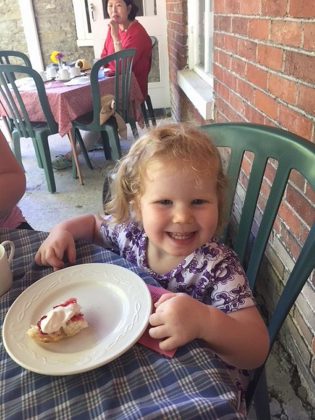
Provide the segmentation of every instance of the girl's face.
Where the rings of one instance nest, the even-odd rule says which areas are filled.
[[[161,161],[156,161],[149,164],[147,170],[147,176],[144,183],[144,192],[139,202],[140,217],[145,231],[149,239],[149,259],[151,254],[158,258],[169,257],[185,257],[204,244],[212,238],[216,230],[218,221],[218,201],[216,189],[217,178],[216,173],[212,173],[208,170],[197,175],[191,168],[184,168],[182,162],[169,161],[165,163]]]
[[[128,20],[128,16],[130,12],[131,8],[131,5],[127,6],[124,0],[109,0],[107,4],[107,11],[110,19],[115,21],[116,23],[121,24],[125,24]]]

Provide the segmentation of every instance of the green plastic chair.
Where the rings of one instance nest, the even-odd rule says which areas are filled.
[[[101,106],[101,99],[99,73],[102,67],[106,68],[110,62],[115,62],[115,68],[120,70],[115,72],[114,89],[114,94],[116,105],[116,110],[121,116],[125,122],[130,124],[135,137],[139,137],[135,121],[129,113],[130,91],[133,59],[136,51],[135,49],[126,49],[105,57],[95,62],[92,68],[90,76],[93,107],[92,112],[84,115],[73,121],[73,125],[75,132],[75,139],[79,140],[82,148],[83,141],[79,130],[100,132],[103,144],[105,159],[111,160],[118,160],[121,156],[121,150],[117,124],[114,116],[101,125],[99,121]]]
[[[28,67],[32,67],[31,62],[28,56],[22,52],[18,51],[10,50],[0,50],[0,64],[12,64],[23,65]],[[82,138],[80,137],[78,140],[81,149],[83,153],[83,156],[89,168],[93,170],[93,166],[91,162],[88,154],[84,145]],[[12,138],[13,125],[11,120],[5,117],[2,117],[8,131]],[[73,177],[76,178],[77,176],[75,162],[72,156]],[[55,63],[51,65],[56,66]],[[15,76],[12,74],[14,78]],[[1,105],[1,99],[0,102]]]
[[[201,126],[210,135],[217,147],[227,149],[230,153],[227,172],[230,183],[230,189],[228,199],[228,214],[231,221],[234,198],[244,154],[247,150],[252,153],[253,159],[251,173],[243,201],[237,230],[231,239],[227,228],[222,239],[230,245],[232,239],[232,247],[237,253],[246,271],[251,288],[255,289],[256,282],[259,278],[259,272],[269,238],[291,171],[296,170],[307,180],[311,188],[315,191],[315,145],[308,141],[292,133],[280,129],[262,125],[235,123],[225,123]],[[280,329],[291,308],[315,266],[315,223],[313,223],[308,236],[274,310],[270,317],[268,324],[270,339],[270,351]],[[270,418],[270,414],[265,373],[263,366],[254,371],[247,393],[247,407],[254,400],[257,419],[265,420]],[[254,217],[265,170],[269,159],[277,160],[277,168],[259,226],[253,225]]]
[[[0,92],[1,104],[5,109],[9,119],[12,131],[13,149],[15,155],[18,161],[22,164],[20,141],[21,137],[32,138],[38,165],[44,169],[48,190],[53,194],[56,190],[55,179],[54,177],[48,140],[48,136],[58,133],[58,126],[54,119],[46,94],[44,83],[39,73],[30,67],[17,65],[0,64]],[[30,119],[21,94],[18,88],[18,79],[22,77],[27,77],[32,79],[38,94],[40,104],[46,121],[34,123]]]
[[[12,64],[25,65],[29,67],[32,67],[29,57],[25,54],[23,52],[11,50],[0,50],[0,64]],[[11,121],[4,116],[2,118],[6,126],[7,130],[11,135],[12,132],[12,126]],[[0,102],[1,104],[1,99]]]
[[[19,51],[9,50],[0,50],[0,64],[9,64],[20,65],[24,65],[28,67],[32,67],[31,62],[28,56],[24,53]]]
[[[152,103],[151,98],[149,94],[148,93],[144,101],[141,105],[142,112],[144,119],[145,124],[148,129],[149,127],[149,120],[151,120],[153,126],[156,126],[156,119]],[[152,53],[155,46],[156,46],[158,41],[156,37],[154,36],[150,36],[152,44]]]

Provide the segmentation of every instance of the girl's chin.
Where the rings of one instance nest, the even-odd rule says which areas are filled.
[[[169,253],[172,255],[177,256],[181,256],[185,257],[189,255],[196,249],[196,245],[191,243],[192,242],[188,243],[182,244],[184,243],[178,243],[178,240],[175,244],[174,242],[170,244],[169,245]]]

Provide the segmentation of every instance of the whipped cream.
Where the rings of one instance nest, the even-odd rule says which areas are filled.
[[[40,322],[40,328],[43,333],[50,334],[58,331],[62,327],[74,316],[80,314],[81,308],[77,303],[71,303],[66,306],[58,306],[49,311],[46,315]]]

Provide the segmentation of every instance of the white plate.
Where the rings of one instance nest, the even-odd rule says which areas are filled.
[[[90,77],[88,76],[78,76],[80,77],[75,77],[68,81],[64,81],[66,82],[64,84],[68,86],[77,85],[79,85],[86,84],[90,82]],[[64,80],[60,80],[58,81],[62,81]]]
[[[33,78],[29,77],[23,77],[21,78],[16,80],[15,84],[20,92],[34,90],[36,89],[36,85]]]
[[[84,372],[103,365],[116,358],[129,349],[140,337],[146,329],[151,311],[151,295],[144,281],[136,274],[122,267],[110,264],[83,264],[66,268],[42,278],[26,289],[15,301],[10,308],[5,318],[2,332],[4,345],[11,358],[22,367],[35,372],[48,375],[67,375]],[[39,344],[25,334],[31,324],[35,324],[40,318],[44,314],[55,305],[61,303],[71,297],[77,298],[89,326],[74,337],[68,338],[56,343]]]

